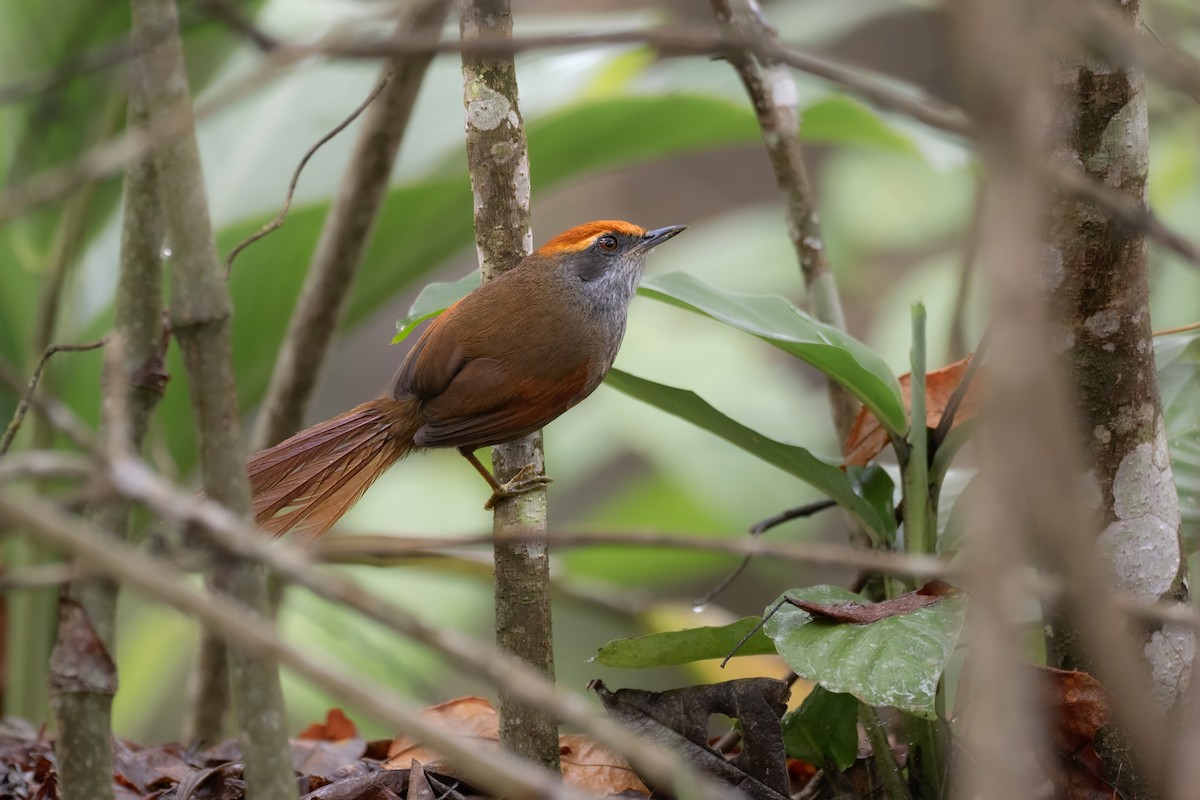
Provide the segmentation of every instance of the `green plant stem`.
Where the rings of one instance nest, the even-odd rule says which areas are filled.
[[[912,309],[911,387],[910,422],[907,457],[901,464],[904,501],[905,551],[910,554],[933,554],[936,549],[936,515],[929,473],[928,444],[928,430],[926,422],[926,312],[922,303],[915,303]],[[910,716],[905,719],[910,746],[909,768],[911,777],[921,788],[921,797],[937,798],[941,796],[944,767],[944,733],[939,720],[927,720]],[[908,579],[909,588],[918,588],[917,580]]]
[[[909,770],[911,779],[919,789],[919,797],[937,800],[945,796],[946,754],[946,728],[940,719],[929,720],[910,715],[905,715],[905,726],[909,744]],[[943,699],[935,704],[938,708],[944,705],[943,688],[939,681],[938,697]]]
[[[893,800],[913,800],[896,761],[885,731],[875,709],[860,702],[858,716],[870,743],[881,778],[889,797]]]
[[[936,520],[930,495],[925,385],[926,373],[925,332],[926,313],[923,304],[917,302],[912,309],[911,393],[910,427],[907,458],[900,464],[903,476],[905,549],[910,554],[932,554],[936,547]]]

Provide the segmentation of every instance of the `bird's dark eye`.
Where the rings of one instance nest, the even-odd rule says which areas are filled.
[[[619,245],[615,236],[606,234],[597,238],[596,243],[601,250],[607,252],[614,252]]]

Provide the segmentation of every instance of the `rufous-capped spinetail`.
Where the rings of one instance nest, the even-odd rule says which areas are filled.
[[[316,536],[330,528],[389,466],[418,448],[456,447],[491,485],[493,494],[487,505],[549,481],[545,477],[521,478],[501,485],[473,455],[476,449],[517,439],[536,431],[594,392],[612,366],[625,331],[627,315],[650,250],[686,229],[680,225],[648,231],[629,222],[605,220],[587,223],[559,234],[505,273],[479,287],[431,322],[405,357],[387,393],[253,455],[248,464],[256,522],[277,536],[290,530]]]

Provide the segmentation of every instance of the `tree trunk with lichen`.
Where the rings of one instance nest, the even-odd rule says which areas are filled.
[[[486,281],[511,268],[532,251],[530,219],[530,179],[526,139],[519,108],[515,68],[512,57],[486,57],[463,52],[463,68],[467,153],[474,200],[474,227],[482,277]],[[547,502],[544,487],[500,501],[496,504],[493,528],[494,539],[496,631],[497,645],[528,663],[553,681],[554,667],[549,590],[549,546],[546,538]],[[555,771],[559,768],[559,745],[555,715],[524,701],[502,686],[499,693],[500,741],[506,749]],[[462,39],[511,37],[512,21],[509,0],[461,0],[459,7]],[[520,440],[493,448],[494,475],[502,483],[513,479],[526,464],[534,468],[537,475],[544,475],[544,458],[540,431]]]
[[[1090,449],[1090,469],[1086,477],[1088,495],[1104,526],[1095,546],[1110,572],[1113,588],[1142,602],[1187,602],[1186,568],[1180,535],[1180,511],[1168,455],[1152,342],[1145,235],[1121,225],[1089,201],[1063,196],[1056,200],[1044,276],[1058,319],[1057,343],[1071,366],[1079,414]],[[1142,204],[1147,201],[1148,125],[1143,75],[1078,61],[1061,63],[1055,77],[1061,138],[1056,156]],[[1188,685],[1195,648],[1194,634],[1181,628],[1159,626],[1144,628],[1139,646],[1162,712],[1176,709]],[[1061,668],[1094,671],[1094,657],[1068,617],[1052,613],[1046,628],[1048,662]],[[1116,6],[1127,15],[1131,33],[1137,30],[1138,2]]]

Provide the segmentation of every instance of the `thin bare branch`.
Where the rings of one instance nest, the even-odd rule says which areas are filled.
[[[15,437],[19,430],[32,402],[43,372],[50,358],[58,352],[81,352],[93,350],[102,347],[105,342],[104,338],[96,341],[82,344],[53,344],[46,348],[38,362],[25,388],[24,393],[4,434],[0,441],[0,457],[4,456],[10,448]]]
[[[932,556],[913,556],[882,551],[866,551],[843,545],[820,542],[771,542],[760,537],[733,536],[728,538],[697,537],[693,534],[656,531],[630,531],[612,532],[564,531],[553,534],[552,543],[555,549],[572,549],[611,545],[659,548],[667,547],[693,551],[759,556],[773,560],[782,559],[818,565],[846,567],[924,578],[949,578],[955,573],[948,561]],[[420,554],[489,545],[493,541],[490,535],[467,537],[407,537],[388,535],[347,534],[334,538],[320,540],[313,545],[314,557],[334,563],[372,563],[383,565],[392,560],[411,558]],[[537,536],[513,532],[516,541]]]
[[[284,203],[277,215],[232,248],[225,260],[225,274],[228,278],[237,255],[247,247],[282,227],[290,209],[300,176],[308,162],[318,150],[353,123],[379,95],[388,83],[386,76],[379,80],[369,94],[350,114],[324,135],[305,152],[294,171],[287,190]]]

